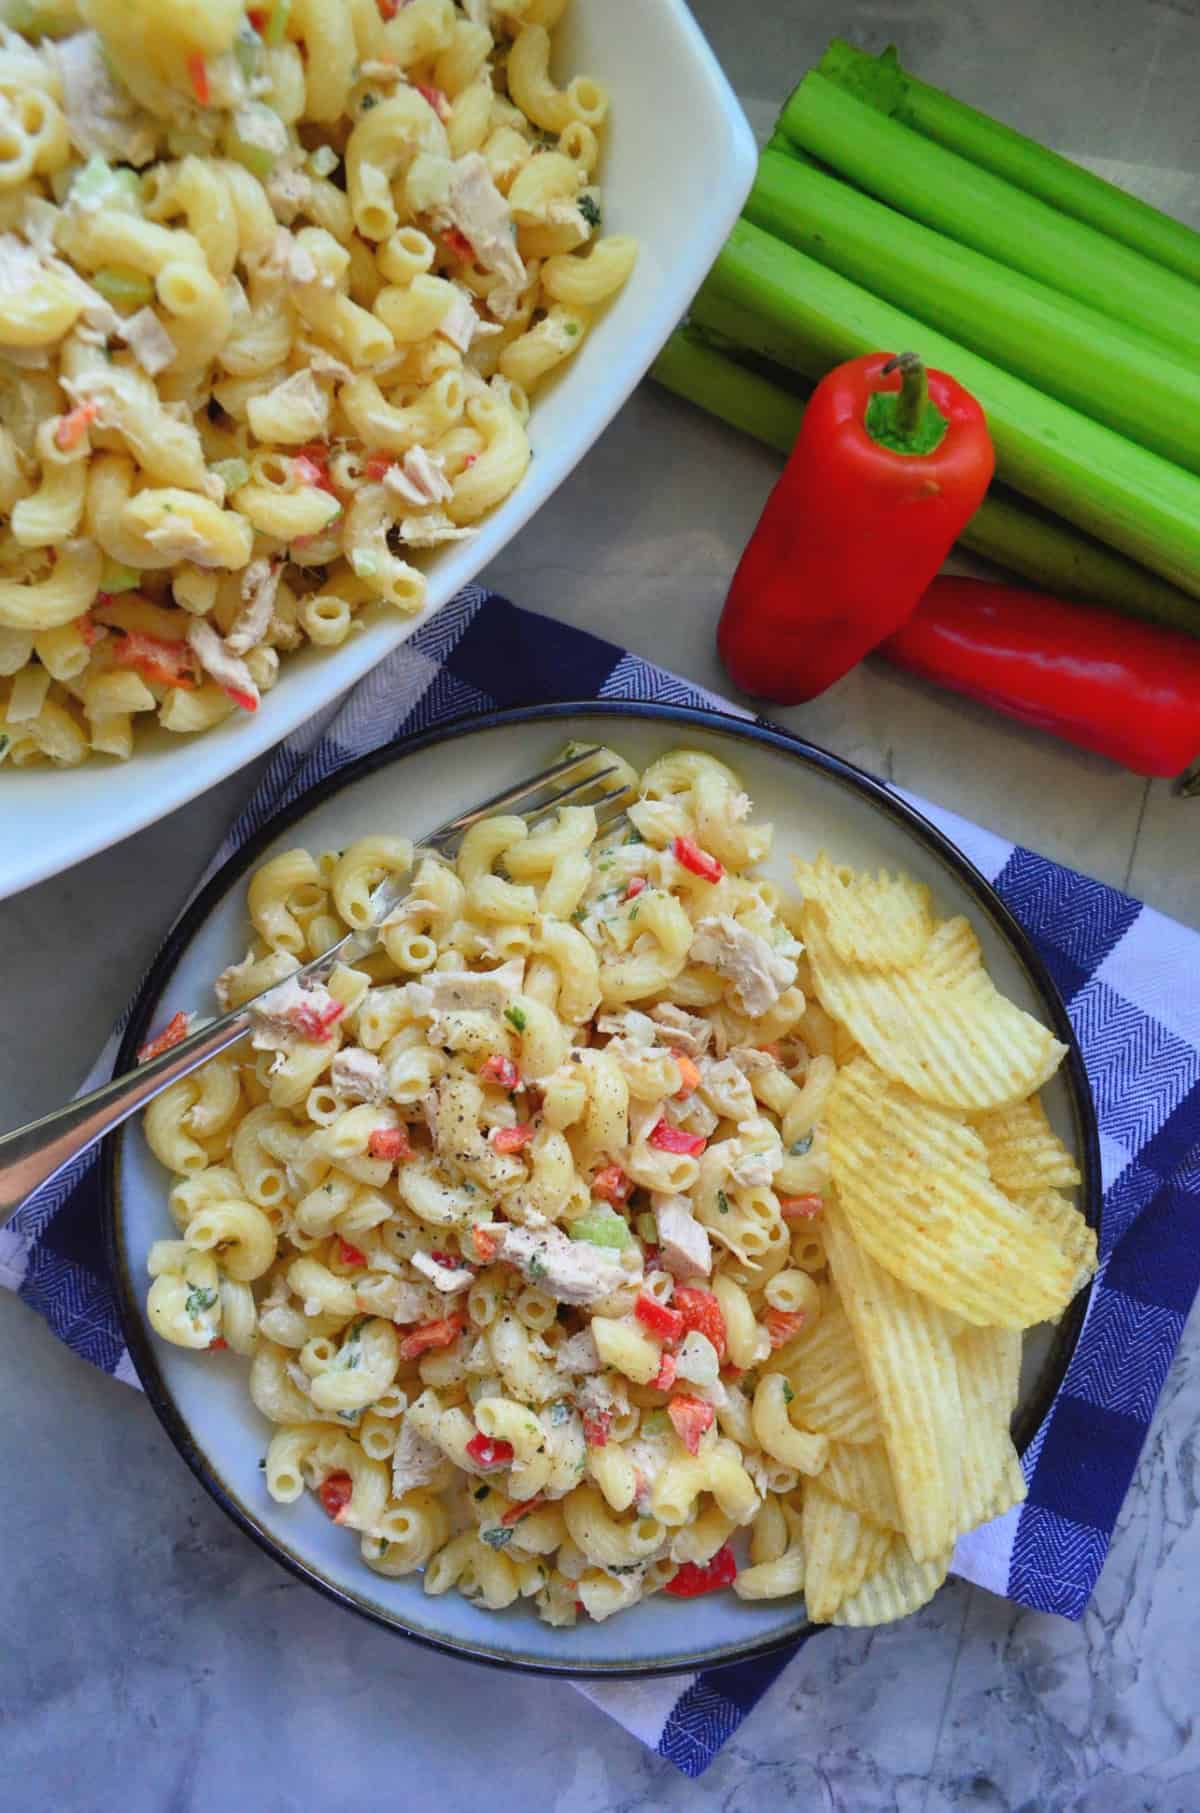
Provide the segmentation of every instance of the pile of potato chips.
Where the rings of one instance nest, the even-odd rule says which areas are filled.
[[[957,1536],[1018,1503],[1026,1489],[1009,1431],[1019,1386],[1023,1328],[1059,1316],[1096,1267],[1096,1237],[1065,1192],[1080,1183],[1079,1171],[1049,1122],[1035,1092],[1054,1074],[1066,1050],[1046,1028],[999,993],[984,968],[979,943],[964,917],[937,921],[928,889],[905,876],[857,874],[822,857],[794,866],[803,903],[799,920],[815,995],[838,1029],[839,1066],[829,1105],[827,1132],[832,1178],[823,1224],[831,1280],[821,1316],[781,1354],[793,1394],[788,1413],[797,1426],[829,1437],[829,1458],[817,1477],[803,1482],[802,1517],[806,1603],[810,1618],[849,1625],[874,1625],[924,1605],[943,1581]]]

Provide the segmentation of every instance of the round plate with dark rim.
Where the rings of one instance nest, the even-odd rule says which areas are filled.
[[[713,712],[615,701],[530,707],[467,719],[380,749],[324,781],[262,827],[205,887],[169,937],[135,1003],[116,1067],[128,1068],[150,1028],[179,1008],[212,1012],[212,977],[243,954],[247,940],[244,900],[246,872],[277,851],[303,843],[316,850],[341,847],[366,831],[390,830],[417,837],[449,816],[551,761],[568,739],[608,742],[640,767],[673,746],[705,747],[740,772],[758,816],[775,822],[775,850],[765,868],[786,882],[790,854],[812,855],[823,845],[837,861],[904,869],[930,885],[941,913],[967,912],[982,942],[989,970],[1005,993],[1053,1027],[1069,1054],[1043,1096],[1052,1121],[1075,1155],[1084,1179],[1081,1200],[1090,1221],[1099,1222],[1100,1172],[1095,1117],[1080,1053],[1055,987],[1027,936],[983,877],[934,827],[871,776],[787,734]],[[803,1637],[811,1628],[795,1600],[743,1604],[728,1592],[686,1602],[658,1596],[606,1622],[561,1631],[541,1624],[526,1601],[495,1615],[456,1595],[425,1596],[419,1576],[387,1581],[364,1566],[355,1541],[327,1520],[312,1495],[289,1507],[270,1500],[258,1465],[270,1431],[246,1395],[245,1363],[231,1354],[198,1354],[168,1346],[151,1335],[144,1315],[147,1252],[152,1240],[174,1233],[166,1205],[167,1182],[133,1123],[109,1140],[103,1158],[106,1231],[127,1343],[148,1398],[183,1457],[224,1511],[284,1566],[337,1601],[420,1642],[481,1661],[550,1674],[613,1677],[692,1671],[741,1660]],[[1063,1376],[1083,1319],[1085,1293],[1053,1329],[1027,1336],[1025,1375],[1015,1435],[1027,1444]]]

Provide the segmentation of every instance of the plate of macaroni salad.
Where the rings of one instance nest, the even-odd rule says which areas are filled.
[[[370,1600],[388,1587],[547,1627],[546,1645],[655,1611],[658,1644],[686,1645],[694,1624],[678,1600],[720,1601],[745,1643],[761,1640],[761,1616],[875,1625],[916,1610],[945,1579],[955,1539],[1025,1495],[1011,1424],[1018,1402],[1024,1330],[1061,1318],[1095,1269],[1096,1237],[1079,1205],[1081,1148],[1062,1110],[1063,1014],[991,979],[976,908],[918,866],[852,862],[816,825],[797,848],[751,804],[745,771],[790,767],[815,788],[783,739],[677,737],[648,758],[610,723],[582,727],[624,790],[622,816],[600,828],[592,805],[565,806],[533,829],[512,815],[477,822],[452,861],[422,852],[396,807],[332,846],[306,822],[251,871],[243,897],[250,942],[215,978],[219,1008],[258,999],[250,1039],[158,1097],[143,1119],[157,1203],[145,1310],[155,1349],[194,1371],[237,1366],[262,1431],[255,1499],[279,1530],[297,1509],[325,1523]],[[294,970],[367,917],[370,890],[394,875],[409,883],[371,955],[302,986]],[[153,1051],[189,1024],[172,989]]]
[[[427,603],[426,551],[460,544],[520,484],[530,460],[529,405],[538,385],[582,347],[598,314],[623,287],[638,257],[633,236],[605,231],[598,169],[611,106],[607,89],[587,73],[551,80],[552,35],[565,1],[341,0],[162,0],[152,8],[116,0],[29,0],[0,40],[0,755],[13,767],[129,757],[142,730],[198,733],[240,713],[257,714],[291,652],[344,644],[365,610],[416,615]]]

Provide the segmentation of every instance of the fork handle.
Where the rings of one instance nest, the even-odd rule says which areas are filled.
[[[75,1100],[63,1108],[0,1138],[0,1228],[6,1224],[30,1195],[55,1177],[71,1162],[169,1086],[242,1038],[250,1028],[251,1014],[243,1008],[202,1029],[150,1061]]]

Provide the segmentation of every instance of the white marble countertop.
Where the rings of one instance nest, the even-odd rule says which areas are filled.
[[[413,1648],[343,1613],[293,1581],[236,1531],[194,1482],[139,1396],[76,1362],[23,1305],[0,1293],[0,1520],[7,1536],[0,1600],[0,1807],[84,1813],[204,1813],[216,1806],[279,1813],[419,1805],[585,1813],[709,1805],[734,1813],[787,1805],[854,1812],[1194,1813],[1200,1806],[1200,1674],[1192,1608],[1200,1561],[1199,1338],[1185,1335],[1093,1605],[1081,1625],[1028,1613],[954,1583],[918,1618],[882,1633],[826,1632],[804,1650],[702,1782],[690,1785],[565,1686],[480,1670]],[[695,9],[759,129],[767,127],[788,83],[838,30],[898,42],[923,73],[1198,220],[1200,152],[1194,100],[1200,24],[1195,0],[1010,0],[992,8],[939,0],[766,0],[756,7],[700,0]],[[647,386],[488,577],[517,601],[583,625],[721,690],[712,632],[728,576],[779,465],[776,459]],[[1200,925],[1200,806],[872,666],[784,721],[856,761]],[[255,775],[246,771],[179,816],[0,908],[8,1022],[25,1033],[0,1044],[0,1124],[17,1124],[69,1094]]]

